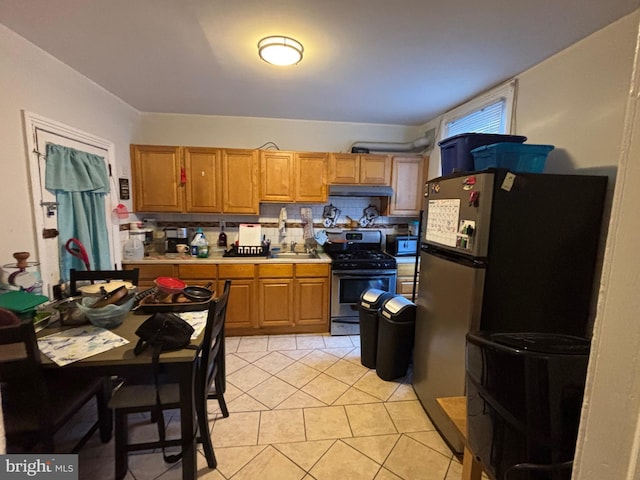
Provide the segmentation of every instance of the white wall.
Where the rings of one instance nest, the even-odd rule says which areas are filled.
[[[617,166],[627,97],[629,89],[639,15],[636,11],[519,75],[516,114],[516,133],[528,136],[528,143],[554,144],[556,148],[550,154],[544,171],[550,173],[568,173],[578,169],[597,169],[611,173]]]
[[[15,263],[11,253],[18,251],[31,251],[30,260],[36,260],[36,240],[32,216],[29,172],[22,116],[22,110],[27,110],[114,142],[117,166],[114,176],[130,176],[129,145],[138,120],[138,112],[84,77],[5,27],[0,24],[0,62],[2,74],[2,87],[0,91],[0,163],[2,167],[2,197],[3,205],[0,209],[0,220],[3,230],[0,240],[0,264]]]
[[[358,141],[395,142],[408,142],[424,135],[425,130],[415,127],[337,122],[306,121],[247,117],[228,117],[193,115],[151,114],[147,113],[142,115],[140,129],[135,138],[136,143],[147,144],[209,146],[233,148],[257,148],[268,142],[275,142],[281,150],[333,152],[349,152],[352,144]]]
[[[556,148],[549,155],[545,169],[546,173],[576,173],[581,170],[609,175],[614,180],[621,139],[626,102],[632,70],[636,31],[640,14],[636,11],[533,67],[517,75],[518,87],[515,103],[515,130],[511,133],[528,136],[527,143],[553,144]],[[429,179],[440,175],[440,162],[439,147],[431,155]],[[423,130],[440,124],[438,117],[422,126]]]

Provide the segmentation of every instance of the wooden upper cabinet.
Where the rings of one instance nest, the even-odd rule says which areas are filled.
[[[387,155],[360,155],[360,175],[359,184],[390,185],[391,179],[391,157]]]
[[[299,152],[295,154],[295,201],[309,203],[324,203],[328,200],[327,185],[327,159],[328,155],[325,153],[309,153]]]
[[[245,149],[222,149],[221,153],[222,171],[223,213],[250,214],[259,214],[259,191],[260,185],[258,181],[258,151]]]
[[[359,184],[382,185],[390,185],[391,179],[391,157],[387,155],[359,154],[348,154],[331,154],[330,159],[330,183],[337,184]]]
[[[428,169],[428,157],[412,156],[404,157],[400,156],[393,157],[392,178],[392,185],[393,193],[389,205],[388,215],[397,216],[418,216],[423,207],[424,195],[424,186],[426,179],[426,172]]]
[[[330,183],[339,184],[355,184],[359,183],[359,155],[349,154],[330,154]]]
[[[132,175],[134,210],[138,212],[182,212],[184,208],[184,186],[181,181],[182,167],[182,147],[170,146],[131,145]]]
[[[261,194],[260,200],[266,202],[289,202],[322,203],[327,202],[327,153],[315,153],[276,151],[260,151]]]
[[[184,158],[186,173],[186,212],[214,213],[222,212],[221,171],[220,149],[210,148],[184,147]]]
[[[261,200],[267,202],[290,202],[295,200],[294,183],[295,174],[294,165],[294,152],[278,151],[269,151],[261,150],[260,155]]]

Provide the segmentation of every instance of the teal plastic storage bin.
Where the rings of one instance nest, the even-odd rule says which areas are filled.
[[[474,170],[484,170],[490,168],[506,168],[515,172],[543,173],[544,169],[549,152],[554,149],[554,145],[525,144],[509,143],[497,143],[489,145],[483,146],[476,148],[471,151],[474,161]]]

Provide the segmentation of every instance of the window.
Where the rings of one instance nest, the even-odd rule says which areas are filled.
[[[448,138],[449,137],[464,133],[483,133],[500,134],[505,133],[505,118],[504,111],[506,104],[505,98],[467,114],[464,116],[449,122],[445,126]]]
[[[514,92],[517,82],[513,80],[482,95],[460,106],[445,114],[442,119],[441,139],[464,133],[482,133],[511,134],[511,129]]]

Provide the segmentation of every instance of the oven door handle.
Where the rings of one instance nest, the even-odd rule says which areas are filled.
[[[349,274],[337,272],[333,272],[333,276],[334,276],[340,279],[354,279],[384,277],[392,277],[397,275],[397,271],[395,270],[381,272],[371,271],[372,270],[366,271],[359,272],[349,271]]]

